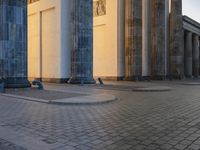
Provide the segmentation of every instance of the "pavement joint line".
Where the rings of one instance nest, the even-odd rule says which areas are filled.
[[[35,98],[28,97],[15,95],[11,94],[1,94],[1,96],[9,97],[14,98],[25,100],[37,102],[44,103],[49,103],[49,100],[47,100]]]

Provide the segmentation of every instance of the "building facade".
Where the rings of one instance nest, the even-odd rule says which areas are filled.
[[[25,76],[31,79],[38,79],[49,82],[65,82],[69,80],[70,83],[95,83],[94,78],[99,77],[107,79],[122,80],[122,79],[131,80],[156,79],[162,80],[168,78],[199,77],[199,40],[200,25],[192,19],[182,15],[182,0],[86,0],[28,0],[28,11],[27,16],[23,16],[24,18],[28,17],[28,71]],[[1,0],[3,6],[6,0]]]
[[[88,57],[85,55],[91,55],[92,59],[90,59],[91,63],[89,74],[93,74],[94,78],[99,77],[107,79],[113,79],[118,80],[122,79],[131,80],[154,79],[179,78],[197,76],[197,71],[199,68],[197,65],[197,52],[194,52],[190,59],[186,53],[187,45],[185,39],[185,30],[190,31],[185,26],[186,21],[182,15],[182,0],[128,0],[93,0],[93,5],[89,13],[93,10],[93,42],[93,49],[87,54],[86,50],[80,57]],[[78,52],[73,55],[74,40],[73,35],[73,12],[77,12],[78,6],[76,8],[72,7],[73,2],[69,0],[57,0],[56,2],[51,0],[44,0],[29,4],[29,24],[29,77],[36,78],[41,78],[45,81],[65,81],[71,78],[74,66],[73,62],[73,58]],[[193,40],[191,51],[199,50],[199,37],[197,33],[196,40]],[[41,62],[36,68],[35,56],[32,54],[36,52],[38,57],[44,57],[39,59]],[[188,28],[195,28],[199,31],[200,28],[193,21]],[[38,44],[30,41],[36,39],[33,35],[38,35],[37,39],[39,40]],[[83,69],[88,65],[77,65]],[[36,15],[39,21],[32,21]],[[45,33],[46,31],[49,35],[52,31],[53,38]],[[84,1],[85,5],[92,1]],[[51,61],[53,58],[57,62]],[[38,48],[34,48],[37,44]],[[51,54],[51,56],[46,56]],[[40,68],[45,68],[44,70]]]

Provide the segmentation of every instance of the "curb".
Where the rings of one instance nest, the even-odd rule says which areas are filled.
[[[42,99],[28,97],[15,95],[11,94],[1,94],[1,96],[9,97],[24,100],[35,102],[45,103],[48,104],[65,105],[89,105],[100,104],[109,103],[114,101],[119,100],[118,98],[113,95],[109,94],[98,94],[86,96],[75,97],[63,99],[50,100],[46,100]]]

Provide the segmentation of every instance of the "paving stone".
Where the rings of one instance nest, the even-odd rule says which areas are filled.
[[[20,146],[15,145],[15,144],[10,142],[3,139],[0,139],[0,150],[26,150],[26,149]]]
[[[200,87],[196,86],[193,88],[172,82],[169,83],[165,82],[147,83],[134,83],[135,86],[140,86],[160,84],[165,84],[162,86],[169,86],[176,90],[165,92],[156,92],[151,93],[116,90],[96,89],[90,86],[84,87],[65,85],[44,85],[47,90],[57,90],[75,93],[78,92],[94,94],[105,93],[115,95],[122,100],[111,103],[99,105],[70,106],[62,105],[51,105],[28,101],[26,101],[14,98],[0,96],[0,128],[6,129],[13,132],[18,136],[13,136],[9,141],[15,140],[17,145],[21,146],[22,150],[34,143],[28,140],[26,144],[21,140],[24,135],[37,140],[46,146],[43,150],[56,149],[60,150],[68,148],[79,150],[87,149],[122,150],[137,150],[141,149],[154,150],[176,149],[177,150],[185,148],[187,150],[200,148],[200,130],[199,126],[200,110],[200,95],[199,93]],[[2,130],[1,131],[0,136],[3,135]],[[129,86],[133,84],[128,82]]]

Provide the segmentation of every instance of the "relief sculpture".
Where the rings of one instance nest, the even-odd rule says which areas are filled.
[[[98,0],[94,2],[94,8],[93,6],[94,10],[94,17],[101,16],[106,14],[106,0]]]

